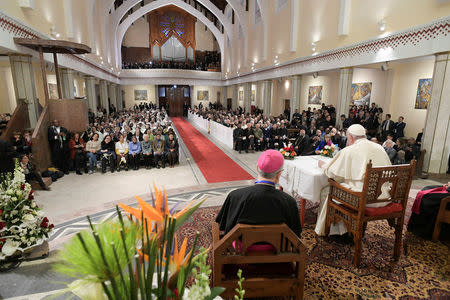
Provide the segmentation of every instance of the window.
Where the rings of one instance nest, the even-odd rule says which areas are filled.
[[[154,60],[159,61],[160,59],[160,49],[158,45],[156,44],[152,47],[153,59]]]
[[[158,90],[159,90],[158,93],[159,97],[166,97],[165,88],[166,87],[159,87]]]

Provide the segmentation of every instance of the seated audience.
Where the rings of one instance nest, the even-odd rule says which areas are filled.
[[[322,140],[320,141],[318,146],[316,147],[315,152],[317,154],[319,154],[321,150],[323,150],[325,146],[330,146],[334,143],[331,142],[331,136],[327,134],[327,135],[324,136],[324,140]]]
[[[72,161],[77,175],[82,175],[81,170],[82,169],[84,169],[86,174],[87,172],[86,161],[85,149],[86,145],[84,141],[80,138],[80,134],[78,133],[74,133],[73,137],[69,140],[70,158]]]
[[[19,158],[19,164],[25,176],[25,180],[29,183],[32,181],[37,181],[42,189],[45,190],[50,190],[45,184],[41,176],[36,170],[34,166],[29,162],[29,159],[27,155],[21,155]]]
[[[165,148],[167,160],[170,166],[170,168],[173,168],[175,163],[178,161],[178,154],[179,148],[178,141],[174,139],[174,135],[170,133],[167,141],[166,139]]]
[[[392,164],[395,164],[395,159],[397,155],[397,151],[393,148],[394,144],[394,142],[393,141],[388,139],[384,143],[384,148]]]
[[[104,139],[101,143],[101,151],[100,149],[99,153],[101,156],[101,161],[102,173],[106,173],[106,166],[109,162],[111,174],[112,172],[114,174],[116,161],[115,144],[111,137],[111,135],[106,135]]]
[[[124,134],[119,136],[119,141],[115,144],[115,148],[117,160],[117,170],[119,173],[122,165],[125,169],[125,171],[128,171],[128,155],[129,149],[128,144],[125,140]]]
[[[11,140],[12,145],[17,157],[21,156],[25,154],[28,154],[26,150],[25,149],[26,146],[25,141],[20,131],[14,131],[13,134],[13,136]]]
[[[160,168],[159,163],[160,161],[163,169],[164,167],[165,169],[165,161],[164,157],[165,149],[164,141],[161,138],[161,134],[159,133],[157,133],[154,142],[153,140],[153,145],[152,145],[156,167],[158,169]]]
[[[129,166],[134,170],[138,170],[139,168],[140,157],[141,149],[141,145],[137,138],[138,137],[134,135],[129,143],[128,147],[129,151],[128,153],[129,161]]]
[[[284,162],[284,159],[280,152],[275,150],[267,150],[260,155],[257,166],[258,174],[258,178],[254,185],[249,187],[238,189],[231,192],[227,197],[223,205],[216,218],[216,222],[219,223],[220,230],[227,233],[238,223],[259,225],[264,224],[279,224],[284,223],[299,237],[302,229],[300,222],[297,204],[294,198],[287,194],[275,188],[280,178]]]
[[[150,169],[152,164],[152,159],[153,155],[152,150],[152,146],[153,142],[150,139],[148,134],[144,134],[143,136],[143,140],[141,144],[142,154],[144,162],[145,167],[148,169]]]
[[[95,132],[92,136],[91,140],[87,142],[86,147],[87,157],[89,161],[89,174],[92,174],[97,166],[97,154],[98,152],[101,148],[101,143],[99,140],[99,136],[97,132]]]

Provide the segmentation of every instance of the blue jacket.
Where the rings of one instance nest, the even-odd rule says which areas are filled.
[[[141,145],[139,141],[136,142],[138,143],[129,142],[129,154],[139,154],[141,151]]]

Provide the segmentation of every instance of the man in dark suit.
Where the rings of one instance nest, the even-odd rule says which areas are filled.
[[[293,145],[294,147],[294,151],[299,155],[308,155],[312,153],[311,141],[310,140],[306,133],[305,129],[300,129],[299,135],[295,141]]]
[[[9,142],[4,140],[0,140],[0,174],[4,173],[13,172],[14,170],[14,161],[13,157],[15,156],[13,146]]]
[[[406,123],[402,122],[404,121],[404,118],[401,116],[400,116],[397,123],[395,123],[394,131],[395,135],[395,139],[401,138],[405,136],[404,134],[404,130],[406,126]]]
[[[391,116],[390,114],[386,114],[386,118],[382,123],[381,128],[382,132],[382,136],[385,140],[388,134],[392,134],[394,129],[395,125],[394,121],[391,120]]]
[[[49,127],[48,132],[48,138],[52,155],[52,159],[53,165],[66,174],[70,173],[69,172],[68,161],[69,161],[68,140],[68,133],[67,129],[61,126],[60,125],[59,121],[55,119],[52,123],[53,125]]]

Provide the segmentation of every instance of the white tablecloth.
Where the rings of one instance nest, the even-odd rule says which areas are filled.
[[[233,129],[225,126],[214,121],[211,121],[209,126],[209,121],[206,119],[190,112],[188,112],[188,120],[190,121],[198,128],[208,131],[208,125],[209,127],[209,131],[211,136],[225,144],[225,145],[231,149],[233,149]]]
[[[322,160],[326,162],[332,159],[330,158],[316,155],[314,156],[301,156],[297,157],[293,160],[285,160],[284,169],[279,181],[279,185],[282,186],[285,192],[295,197],[300,197],[311,201],[315,203],[320,203],[320,195],[322,188],[328,184],[328,177],[324,174],[322,169],[318,167],[318,161]]]

